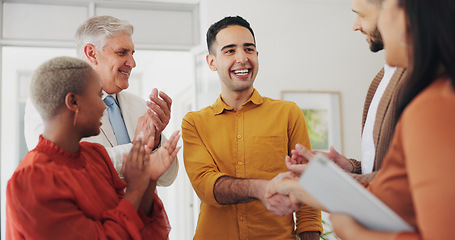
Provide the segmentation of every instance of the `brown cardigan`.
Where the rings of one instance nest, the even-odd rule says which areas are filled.
[[[397,121],[395,116],[397,105],[397,101],[398,93],[403,86],[405,81],[404,80],[406,76],[406,70],[402,68],[397,68],[388,85],[380,101],[378,108],[374,125],[373,134],[375,149],[375,155],[373,173],[369,174],[361,174],[361,162],[354,159],[350,159],[354,167],[352,175],[355,179],[361,182],[369,182],[373,179],[377,172],[381,167],[383,159],[389,147]],[[374,95],[378,86],[384,75],[384,69],[382,69],[376,76],[370,85],[367,94],[364,105],[362,124],[362,133],[369,108]]]

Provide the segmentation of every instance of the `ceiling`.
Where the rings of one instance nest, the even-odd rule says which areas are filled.
[[[151,0],[149,1],[156,2],[173,3],[180,3],[193,4],[198,3],[201,1],[199,0]]]

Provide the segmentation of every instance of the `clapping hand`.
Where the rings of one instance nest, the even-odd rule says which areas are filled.
[[[154,131],[155,145],[152,147],[156,148],[160,142],[161,133],[165,129],[168,124],[170,120],[172,100],[168,95],[163,92],[158,92],[157,88],[153,88],[149,98],[150,101],[147,102],[148,109],[148,113],[151,119],[151,123],[152,123],[154,127]]]
[[[124,160],[123,164],[122,171],[125,181],[127,184],[127,191],[131,192],[135,192],[142,195],[146,189],[150,180],[150,173],[151,169],[150,158],[150,152],[148,148],[144,145],[141,137],[138,137],[133,144],[133,147],[128,155],[124,154]]]
[[[151,168],[150,175],[150,179],[155,181],[162,175],[166,172],[175,159],[177,154],[181,147],[177,147],[177,144],[180,137],[179,131],[175,131],[172,135],[169,140],[164,144],[156,151],[150,155],[150,164]]]

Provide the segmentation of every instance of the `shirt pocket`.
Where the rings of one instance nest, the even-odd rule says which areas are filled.
[[[287,154],[288,145],[285,137],[281,136],[256,136],[252,138],[252,151],[251,162],[249,162],[249,165],[253,166],[253,169],[270,177],[274,177],[277,173],[286,171],[287,169],[285,163],[285,157]]]

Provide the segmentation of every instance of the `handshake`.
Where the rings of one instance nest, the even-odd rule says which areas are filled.
[[[312,151],[297,143],[296,149],[291,151],[291,156],[286,156],[285,162],[289,171],[279,174],[271,180],[266,182],[264,187],[265,191],[263,198],[258,198],[268,210],[277,215],[280,216],[288,215],[299,209],[303,203],[319,209],[324,209],[314,198],[301,188],[297,181],[299,177],[304,171],[309,161],[311,161],[316,153],[322,153],[346,171],[352,171],[352,164],[342,155],[335,151],[332,146],[329,152]]]

